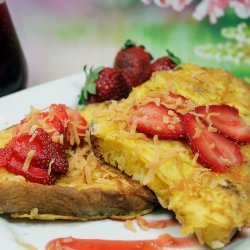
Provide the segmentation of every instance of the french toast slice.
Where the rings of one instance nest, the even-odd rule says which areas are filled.
[[[8,214],[15,218],[24,218],[44,220],[54,220],[58,219],[69,220],[79,220],[83,221],[109,218],[125,220],[136,216],[136,214],[144,214],[152,211],[155,205],[156,200],[154,194],[149,190],[116,169],[97,160],[88,144],[85,142],[79,146],[67,152],[69,164],[69,169],[66,175],[62,176],[56,181],[55,185],[46,185],[34,183],[25,180],[25,178],[19,175],[15,175],[0,167],[0,214]],[[16,128],[14,126],[8,129],[0,131],[0,147],[2,147],[11,139],[13,130]]]
[[[236,231],[250,223],[250,145],[240,145],[240,150],[244,159],[243,166],[235,167],[223,173],[216,173],[198,163],[195,158],[186,140],[159,140],[155,137],[151,139],[136,131],[130,122],[132,110],[134,106],[147,101],[159,102],[160,98],[170,91],[183,96],[197,105],[227,104],[237,108],[248,125],[250,124],[250,86],[226,71],[220,69],[206,68],[188,64],[184,64],[176,70],[159,72],[153,75],[149,81],[134,89],[127,99],[110,104],[105,110],[96,112],[93,118],[91,128],[91,136],[92,146],[96,156],[123,171],[134,179],[153,190],[162,206],[175,212],[176,217],[182,226],[182,233],[186,235],[195,233],[202,244],[206,244],[213,248],[220,248],[228,243]]]

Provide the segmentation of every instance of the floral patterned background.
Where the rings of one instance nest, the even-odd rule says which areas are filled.
[[[184,61],[203,65],[221,67],[250,82],[250,0],[205,0],[201,1],[187,0],[82,0],[45,0],[41,1],[25,0],[6,0],[22,46],[27,60],[29,76],[28,87],[51,80],[80,72],[85,64],[92,66],[112,65],[116,53],[127,38],[131,39],[145,45],[148,51],[155,57],[164,55],[166,49],[170,49]]]

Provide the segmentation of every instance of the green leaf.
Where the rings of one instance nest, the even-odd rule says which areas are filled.
[[[179,66],[177,65],[181,64],[181,59],[178,57],[173,54],[175,53],[173,53],[167,49],[166,51],[168,55],[169,58],[173,61],[176,66]]]
[[[124,49],[131,47],[136,46],[136,43],[133,41],[129,39],[127,40],[126,41],[123,47],[121,48]]]
[[[84,100],[87,100],[88,96],[88,92],[87,92],[86,88],[84,88],[82,93]]]
[[[92,70],[91,70],[93,75],[97,75],[95,76],[99,77],[99,73],[105,68],[102,66],[96,68]]]
[[[80,97],[79,95],[78,105],[83,105],[85,102],[83,97],[83,93],[81,91]]]
[[[85,104],[87,102],[88,98],[88,94],[92,94],[95,95],[96,93],[96,84],[95,82],[99,77],[100,72],[105,68],[103,67],[98,67],[93,69],[93,67],[92,66],[89,70],[87,65],[84,65],[83,70],[85,72],[86,78],[86,82],[84,87],[82,88],[81,93],[79,97],[78,104],[81,105]]]
[[[96,85],[93,83],[91,83],[86,86],[87,87],[87,91],[85,91],[91,94],[96,94]]]

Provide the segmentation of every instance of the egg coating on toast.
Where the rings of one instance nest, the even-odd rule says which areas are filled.
[[[178,220],[182,226],[182,233],[186,235],[195,233],[202,244],[206,244],[213,248],[219,248],[228,243],[236,230],[250,223],[250,145],[239,145],[244,161],[242,167],[233,167],[223,173],[216,173],[198,163],[195,158],[187,142],[183,140],[158,140],[157,137],[149,138],[142,133],[137,132],[134,126],[130,123],[132,108],[136,105],[150,101],[157,102],[169,92],[185,97],[196,105],[226,104],[235,107],[248,125],[250,124],[250,87],[243,81],[235,77],[231,74],[221,69],[207,68],[189,64],[185,64],[173,71],[163,71],[155,73],[149,81],[138,87],[134,88],[128,98],[118,102],[114,102],[102,111],[98,110],[93,117],[91,129],[92,146],[97,156],[102,158],[107,162],[123,171],[154,191],[159,201],[163,207],[174,211]]]

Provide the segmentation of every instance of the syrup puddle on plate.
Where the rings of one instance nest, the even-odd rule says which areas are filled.
[[[168,234],[161,234],[157,239],[145,240],[135,240],[131,241],[113,240],[89,239],[79,239],[71,237],[65,238],[59,238],[51,240],[46,246],[46,250],[56,250],[60,249],[65,250],[121,250],[160,250],[166,247],[172,248],[184,247],[199,246],[198,240],[194,237],[173,237]]]

